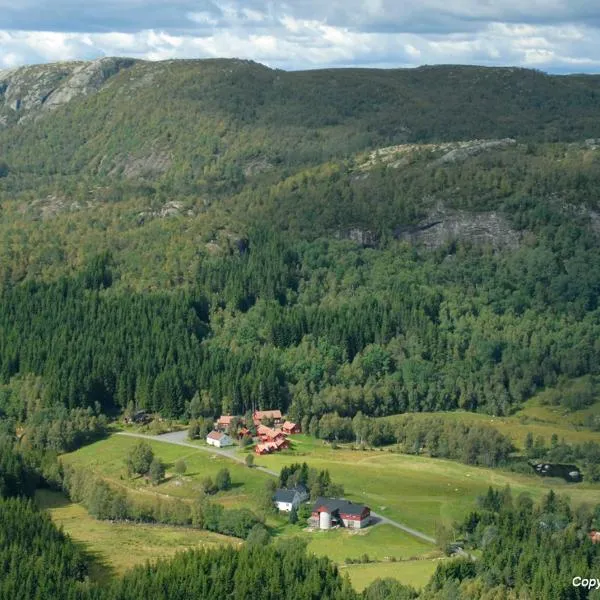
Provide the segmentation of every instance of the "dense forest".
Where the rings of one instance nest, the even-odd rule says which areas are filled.
[[[201,262],[194,286],[170,291],[128,293],[113,282],[119,275],[109,256],[99,257],[79,273],[51,282],[27,282],[5,285],[0,294],[0,375],[9,388],[0,396],[0,411],[11,414],[10,387],[11,378],[31,373],[42,377],[41,397],[47,402],[60,402],[71,408],[100,406],[104,412],[126,407],[129,402],[168,416],[183,416],[187,402],[198,392],[204,417],[228,411],[243,414],[254,407],[283,409],[298,419],[334,412],[352,417],[359,411],[375,417],[409,411],[465,409],[504,414],[543,387],[556,385],[559,379],[597,373],[600,351],[597,297],[600,289],[596,235],[557,216],[557,223],[536,223],[537,233],[529,243],[512,252],[495,253],[459,241],[429,252],[394,241],[379,249],[364,249],[349,241],[290,242],[280,234],[264,229],[250,231],[245,249]]]

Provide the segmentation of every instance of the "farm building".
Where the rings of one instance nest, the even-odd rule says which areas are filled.
[[[142,424],[146,424],[152,420],[150,416],[143,410],[137,410],[134,414],[130,416],[126,416],[124,420],[126,424],[138,423]]]
[[[261,441],[265,442],[270,441],[276,441],[281,438],[285,438],[286,434],[280,429],[273,429],[263,425],[259,425],[257,428],[257,434]]]
[[[364,505],[357,504],[341,499],[318,497],[313,507],[310,522],[314,527],[321,529],[329,529],[335,526],[342,526],[351,529],[358,529],[366,527],[370,522],[370,508]]]
[[[221,415],[217,421],[215,425],[215,429],[221,431],[229,432],[230,427],[233,419],[237,417],[230,415]]]
[[[268,454],[279,451],[283,449],[289,448],[289,441],[284,437],[279,437],[273,441],[267,441],[259,443],[255,447],[255,453],[258,455],[263,455]]]
[[[211,431],[207,436],[206,440],[207,444],[217,447],[221,448],[222,447],[229,446],[233,444],[233,440],[225,433],[217,431]]]
[[[284,433],[289,435],[301,433],[301,429],[299,425],[293,422],[287,421],[285,421],[282,426],[281,428]]]
[[[257,427],[265,420],[272,420],[274,425],[279,426],[282,421],[282,415],[280,410],[266,410],[264,411],[254,411],[253,416],[253,420],[256,427]]]
[[[285,512],[291,512],[293,508],[297,508],[301,503],[306,501],[309,497],[308,491],[306,487],[301,484],[291,489],[277,489],[273,497],[274,502],[278,510]]]

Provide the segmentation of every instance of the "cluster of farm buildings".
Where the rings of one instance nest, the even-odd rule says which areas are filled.
[[[371,521],[370,507],[337,498],[318,497],[315,501],[308,521],[312,528],[324,530],[339,527],[358,529],[366,527]],[[302,432],[299,425],[293,422],[284,420],[280,410],[253,411],[252,424],[256,434],[255,454],[262,455],[279,451],[289,447],[288,436]],[[222,415],[216,422],[213,430],[207,435],[206,442],[218,448],[234,444],[234,440],[251,435],[249,424],[245,422],[243,417],[231,415]],[[272,500],[281,512],[290,512],[309,500],[308,488],[300,484],[290,489],[277,489]],[[269,427],[265,422],[272,423]]]
[[[259,455],[267,454],[289,448],[288,436],[302,432],[299,425],[290,421],[284,421],[280,410],[266,410],[264,411],[254,411],[252,418],[252,424],[256,432],[255,441],[256,439],[255,453]],[[250,429],[242,417],[231,415],[223,415],[216,421],[214,429],[207,435],[206,442],[216,447],[222,447],[232,445],[235,438],[239,439],[245,436],[252,436]],[[273,423],[273,427],[267,426],[264,422]]]
[[[344,527],[350,529],[361,529],[369,525],[371,521],[371,512],[369,507],[351,502],[344,499],[334,498],[318,497],[313,504],[309,525],[316,529],[326,530],[337,527]],[[309,499],[308,491],[304,485],[298,485],[290,489],[277,489],[273,497],[276,507],[283,512],[291,512]]]

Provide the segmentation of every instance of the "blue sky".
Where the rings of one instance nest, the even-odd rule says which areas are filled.
[[[426,64],[448,64],[518,65],[553,72],[600,72],[600,0],[335,0],[241,1],[199,0],[53,0],[0,0],[0,69],[26,64],[114,56],[130,56],[151,60],[179,58],[232,57],[252,59],[276,68],[303,69],[336,66],[405,67]]]

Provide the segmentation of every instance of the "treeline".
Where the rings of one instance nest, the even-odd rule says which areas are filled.
[[[49,409],[45,409],[37,412],[29,418],[22,434],[22,440],[29,446],[38,450],[50,450],[60,453],[72,451],[86,444],[93,442],[106,434],[108,425],[106,415],[98,414],[92,407],[84,408],[74,408],[70,410],[63,406],[56,406]]]
[[[121,490],[116,490],[86,470],[66,466],[63,481],[63,488],[73,502],[82,502],[93,516],[102,520],[128,521],[165,524],[198,528],[246,539],[255,526],[264,524],[250,509],[226,509],[219,504],[210,502],[206,496],[201,496],[195,501],[191,503],[171,499],[167,500],[157,498],[153,501],[144,503],[133,499]]]
[[[279,475],[278,487],[291,489],[298,485],[302,485],[306,487],[309,492],[311,500],[313,500],[320,496],[342,497],[344,494],[343,486],[332,481],[331,475],[328,470],[318,470],[312,467],[308,467],[307,463],[295,463],[288,466],[283,466]]]
[[[409,454],[427,454],[434,457],[455,459],[465,463],[493,467],[505,464],[514,448],[511,440],[490,426],[446,419],[436,416],[422,416],[405,415],[387,419],[377,419],[366,416],[359,412],[353,418],[340,416],[336,413],[327,413],[319,419],[305,417],[302,422],[303,430],[322,439],[332,442],[354,442],[358,447],[391,445],[396,444],[399,451]]]
[[[328,559],[307,555],[304,543],[291,540],[274,545],[248,545],[239,550],[231,548],[222,548],[210,550],[196,550],[181,554],[169,561],[160,561],[152,566],[135,568],[109,590],[103,597],[108,599],[133,600],[148,598],[155,600],[171,600],[175,594],[182,600],[194,599],[217,600],[232,598],[243,600],[259,597],[265,600],[279,600],[286,597],[302,600],[321,598],[329,600],[358,600],[359,596],[351,587],[348,580],[341,577],[337,568]]]
[[[85,581],[88,573],[87,565],[79,548],[64,534],[56,528],[48,514],[39,511],[31,500],[20,498],[0,499],[0,598],[19,600],[39,600],[48,599],[72,600],[87,597]]]
[[[528,433],[524,441],[524,448],[527,458],[535,460],[553,463],[560,463],[583,462],[584,466],[584,476],[586,480],[593,482],[600,481],[600,444],[592,441],[588,441],[578,444],[572,444],[568,443],[563,439],[559,440],[557,433],[552,435],[549,444],[543,436],[538,436],[534,437],[532,433]]]
[[[600,526],[600,505],[593,509],[583,506],[574,511],[567,499],[556,496],[552,491],[537,504],[528,496],[523,494],[514,499],[509,489],[491,490],[478,501],[479,508],[468,516],[459,529],[465,537],[469,548],[479,549],[482,555],[474,562],[465,559],[440,565],[422,596],[427,599],[458,597],[465,600],[479,600],[491,598],[558,598],[581,599],[595,596],[588,589],[572,586],[574,576],[593,572],[600,558],[600,545],[592,543],[588,535],[591,528]]]

